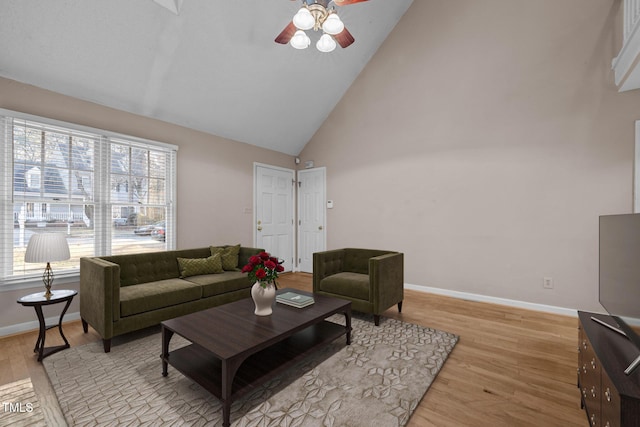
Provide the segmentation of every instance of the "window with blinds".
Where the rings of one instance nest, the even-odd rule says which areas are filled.
[[[0,286],[37,278],[43,273],[46,264],[26,263],[24,257],[29,238],[36,233],[62,233],[66,235],[71,255],[69,260],[52,263],[55,275],[78,274],[80,257],[149,252],[175,248],[175,173],[177,148],[173,146],[41,118],[5,111],[0,112],[0,167]]]

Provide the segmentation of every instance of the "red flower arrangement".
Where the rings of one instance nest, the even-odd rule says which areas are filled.
[[[261,287],[266,288],[267,284],[272,282],[272,283],[276,284],[276,280],[278,276],[278,273],[284,271],[282,264],[285,261],[281,261],[277,258],[273,257],[267,252],[262,252],[257,255],[251,256],[247,264],[242,269],[242,273],[248,273],[249,278],[259,283]]]

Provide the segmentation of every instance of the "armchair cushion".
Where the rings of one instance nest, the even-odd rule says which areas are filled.
[[[346,271],[363,274],[369,274],[369,260],[372,258],[389,253],[388,251],[375,250],[371,249],[353,249],[349,248],[344,250],[344,264],[342,267],[342,271]]]
[[[329,293],[369,301],[369,276],[365,274],[349,272],[342,272],[326,277],[320,281],[320,290]]]

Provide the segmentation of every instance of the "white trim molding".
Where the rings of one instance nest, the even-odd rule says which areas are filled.
[[[35,331],[39,331],[39,322],[37,320],[16,324],[3,327],[0,328],[0,337],[4,337],[21,333],[26,332]],[[71,321],[76,321],[80,319],[80,312],[66,313],[63,320],[63,329],[65,324]],[[59,320],[59,315],[51,317],[45,319],[45,325],[58,325]]]
[[[618,88],[619,92],[640,88],[640,0],[624,0],[624,37],[623,46],[618,55],[612,61],[612,67],[615,77],[615,83]]]
[[[463,292],[405,283],[404,288],[406,289],[446,296],[454,298],[478,302],[483,302],[549,313],[563,315],[577,318],[577,310],[568,308],[546,305],[502,298]],[[0,337],[6,336],[39,329],[39,322],[34,320],[34,321],[22,323],[0,328]],[[80,315],[78,311],[74,313],[69,313],[65,315],[63,324],[75,320],[80,320]],[[46,324],[58,324],[59,316],[46,318]]]
[[[634,197],[633,204],[634,202],[634,213],[640,213],[640,120],[635,121],[635,150],[634,173],[634,181],[633,185]]]
[[[543,312],[568,316],[577,318],[577,310],[573,309],[548,305],[508,299],[483,295],[426,286],[416,285],[405,283],[404,288],[406,289],[446,296],[470,301],[490,303],[495,304]]]

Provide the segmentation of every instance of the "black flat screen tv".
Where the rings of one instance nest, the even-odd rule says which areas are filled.
[[[630,374],[640,363],[640,338],[637,333],[632,327],[640,326],[640,214],[600,215],[599,224],[599,302],[618,325],[604,325],[625,335],[638,349],[638,358],[631,362],[625,373]]]

